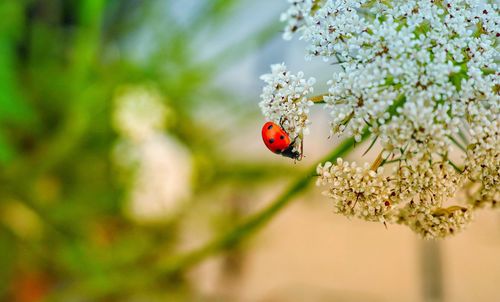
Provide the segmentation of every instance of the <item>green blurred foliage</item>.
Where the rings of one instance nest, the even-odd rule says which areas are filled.
[[[218,199],[223,206],[244,195],[251,195],[252,183],[283,172],[274,166],[238,161],[230,162],[217,146],[217,140],[225,135],[216,125],[210,130],[196,119],[196,111],[211,104],[225,108],[235,118],[246,118],[249,104],[231,104],[232,94],[211,85],[217,73],[274,36],[278,32],[276,24],[265,24],[250,37],[245,37],[206,60],[197,60],[193,36],[202,30],[214,32],[226,25],[231,14],[245,3],[240,0],[202,0],[187,22],[182,23],[167,9],[174,1],[106,0],[1,0],[0,5],[0,266],[0,301],[37,301],[41,298],[52,301],[125,301],[137,298],[152,302],[196,296],[182,277],[165,280],[157,264],[175,248],[182,215],[176,220],[153,225],[143,225],[132,222],[122,212],[127,189],[118,179],[110,155],[117,138],[111,124],[114,92],[120,85],[154,83],[166,97],[165,101],[175,114],[169,132],[188,147],[193,155],[196,170],[201,171],[195,180],[193,207],[202,200]],[[226,219],[239,219],[233,210],[208,219],[223,222],[218,225],[230,225]],[[229,188],[222,195],[220,188]],[[195,198],[204,191],[204,198]]]

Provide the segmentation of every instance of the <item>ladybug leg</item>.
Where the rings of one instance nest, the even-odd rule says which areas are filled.
[[[283,123],[289,119],[285,116],[281,116],[280,118],[279,125],[280,125],[283,130],[284,128]]]
[[[281,127],[282,129],[283,127],[283,123],[285,118],[286,117],[282,116],[280,118],[279,124]]]
[[[296,141],[297,137],[296,136],[292,142],[291,142],[290,146],[295,146]],[[294,164],[296,164],[298,159],[299,160],[300,160],[299,157],[294,157],[293,160],[294,160]]]

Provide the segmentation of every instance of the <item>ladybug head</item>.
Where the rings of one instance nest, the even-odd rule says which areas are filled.
[[[288,157],[296,160],[300,160],[301,158],[301,153],[295,150],[293,144],[292,144],[286,149],[279,153],[283,156]]]

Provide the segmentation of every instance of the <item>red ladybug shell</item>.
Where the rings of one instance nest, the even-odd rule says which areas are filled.
[[[290,147],[291,141],[289,135],[278,125],[272,122],[268,122],[263,125],[262,131],[262,137],[264,142],[268,149],[275,153],[281,153]]]

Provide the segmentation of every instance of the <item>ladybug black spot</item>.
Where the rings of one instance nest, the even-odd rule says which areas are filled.
[[[271,130],[273,127],[273,125],[270,125],[266,128],[269,130]]]
[[[275,139],[274,141],[274,138],[270,138],[272,139],[269,139],[269,143],[271,144],[274,143]]]
[[[283,134],[282,136],[281,134],[280,139],[283,140],[284,138]]]

